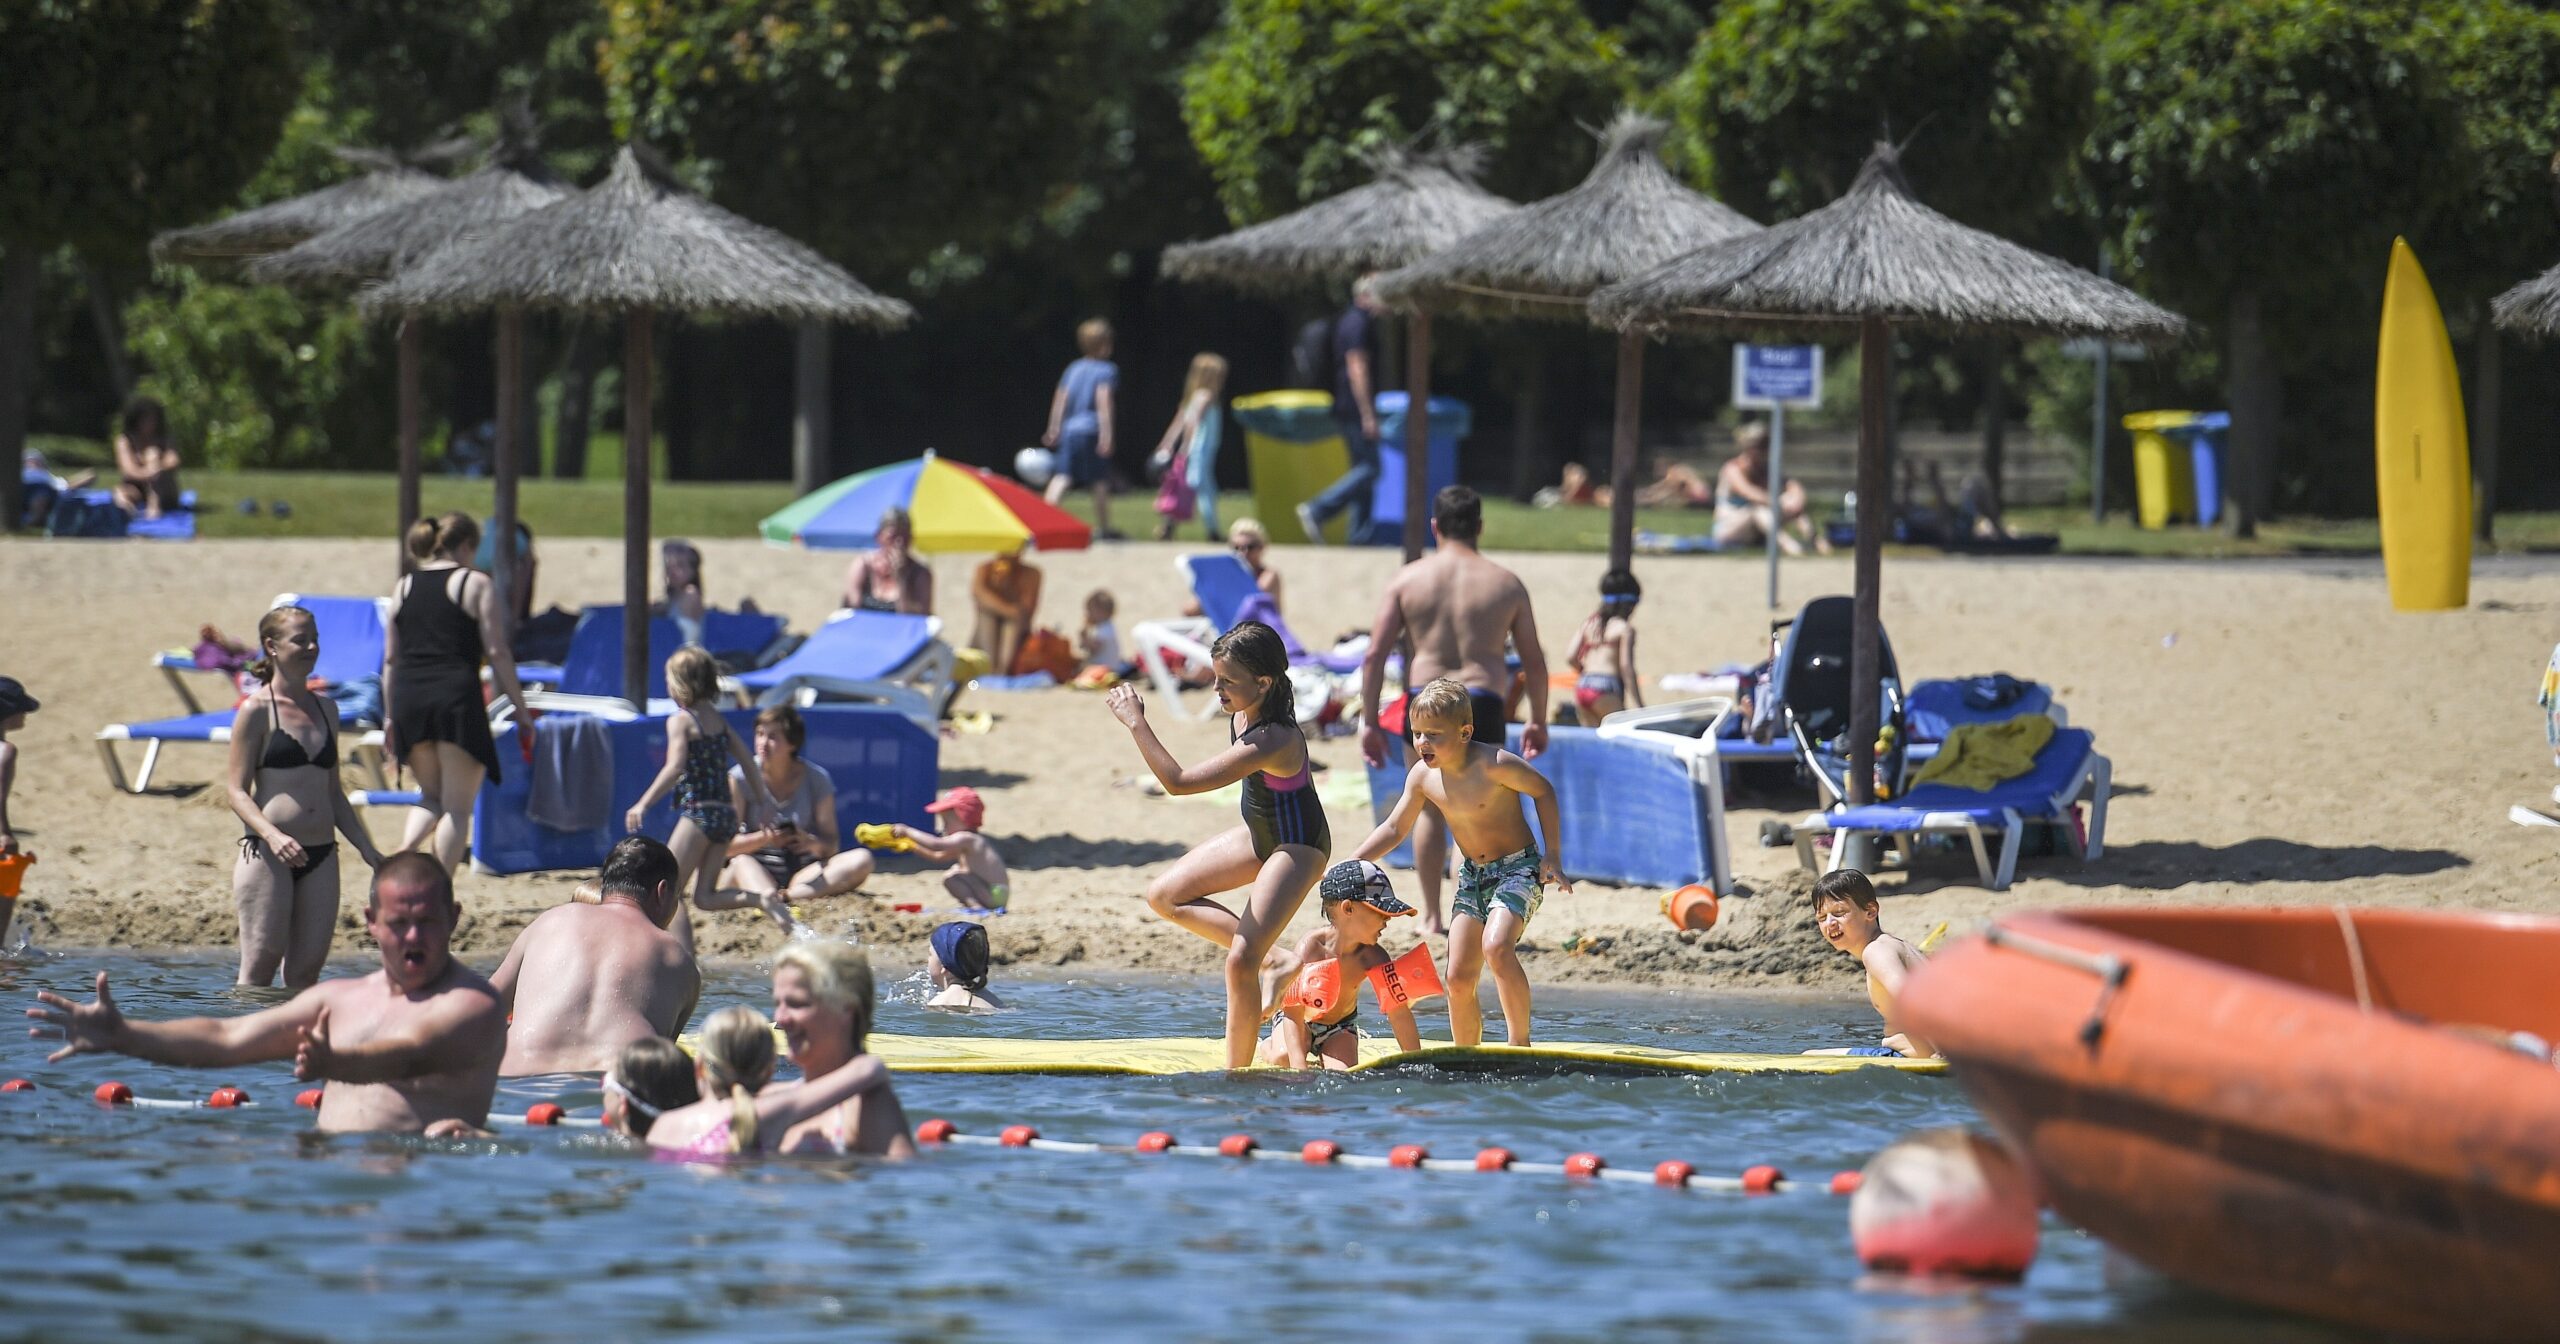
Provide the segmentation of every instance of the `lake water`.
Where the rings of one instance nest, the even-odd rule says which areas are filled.
[[[300,1339],[1220,1340],[2001,1341],[2313,1341],[2348,1337],[2181,1290],[2111,1258],[2092,1240],[2049,1220],[2042,1258],[2022,1285],[1940,1292],[1863,1279],[1848,1246],[1845,1200],[1814,1194],[1748,1198],[1544,1177],[1311,1169],[1288,1163],[947,1148],[905,1165],[768,1161],[715,1170],[642,1161],[592,1131],[522,1131],[479,1145],[311,1136],[287,1065],[207,1075],[94,1055],[51,1066],[13,1027],[0,1050],[0,1075],[33,1078],[41,1092],[0,1095],[0,1340],[157,1338]],[[1856,1165],[1900,1133],[1975,1118],[1954,1082],[1878,1071],[1846,1076],[1506,1077],[1418,1072],[1350,1077],[1079,1078],[905,1075],[897,1086],[912,1119],[945,1116],[970,1133],[1030,1122],[1050,1137],[1125,1143],[1154,1128],[1202,1143],[1242,1130],[1275,1147],[1328,1137],[1359,1153],[1419,1142],[1448,1157],[1496,1144],[1538,1161],[1590,1149],[1625,1167],[1674,1157],[1721,1175],[1764,1161],[1813,1179]],[[1541,991],[1541,1036],[1719,1050],[1787,1050],[1866,1039],[1874,1024],[1863,1002],[1700,994],[1669,998]],[[1220,1006],[1212,982],[1073,980],[999,983],[1015,1011],[971,1020],[920,1009],[913,979],[895,987],[880,1016],[885,1031],[1098,1037],[1215,1033]],[[41,987],[82,998],[102,965],[134,1016],[240,1012],[280,996],[233,991],[230,965],[210,958],[80,955],[0,964],[0,998],[16,1011]],[[238,1112],[101,1109],[86,1094],[111,1077],[147,1097],[196,1098],[227,1082],[272,1105]],[[770,1004],[762,973],[741,966],[712,972],[704,1005]],[[593,1085],[571,1083],[560,1099],[592,1115]],[[502,1112],[562,1088],[501,1090]]]

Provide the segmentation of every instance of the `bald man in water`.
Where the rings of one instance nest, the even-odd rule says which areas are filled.
[[[326,1132],[455,1133],[481,1126],[487,1118],[507,1033],[505,1014],[489,983],[450,956],[449,944],[459,914],[449,877],[433,857],[413,852],[394,855],[375,870],[365,921],[380,950],[381,969],[362,977],[325,980],[278,1007],[240,1017],[129,1022],[115,1006],[105,972],[97,974],[95,1000],[80,1005],[52,993],[38,993],[30,1037],[66,1042],[47,1062],[82,1053],[112,1053],[189,1068],[229,1068],[292,1059],[298,1079],[328,1082],[315,1127]]]
[[[606,1071],[625,1045],[652,1036],[672,1038],[692,1014],[701,979],[690,940],[666,929],[680,907],[678,862],[664,844],[636,834],[616,843],[603,866],[598,903],[572,901],[545,912],[521,933],[490,980],[513,1019],[500,1075]]]
[[[1413,644],[1404,672],[1408,688],[1447,677],[1469,690],[1475,739],[1502,748],[1511,680],[1505,643],[1518,651],[1531,716],[1522,731],[1521,756],[1534,761],[1547,745],[1548,677],[1528,592],[1515,573],[1478,552],[1483,506],[1474,490],[1453,484],[1435,495],[1431,523],[1437,550],[1403,566],[1389,582],[1362,669],[1361,749],[1370,766],[1383,765],[1390,741],[1379,722],[1386,659],[1408,636]],[[1414,827],[1412,840],[1426,932],[1447,933],[1440,895],[1447,862],[1447,827],[1436,811],[1427,810]]]

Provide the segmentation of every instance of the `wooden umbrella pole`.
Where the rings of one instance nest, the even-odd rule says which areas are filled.
[[[413,316],[402,318],[397,329],[396,354],[397,452],[398,490],[397,574],[404,575],[413,567],[405,544],[408,531],[421,514],[421,386],[422,338],[421,319]]]
[[[517,617],[516,583],[520,566],[516,550],[519,481],[521,473],[523,402],[522,367],[523,316],[520,308],[509,306],[498,310],[496,338],[496,429],[494,443],[494,524],[492,585],[501,610],[497,628],[511,641]]]
[[[1640,400],[1645,338],[1639,331],[1622,331],[1619,341],[1610,475],[1612,492],[1609,545],[1609,566],[1612,570],[1631,569],[1633,528],[1637,489],[1637,453],[1641,408]]]
[[[652,311],[643,308],[628,315],[624,367],[625,404],[623,434],[624,470],[625,474],[623,684],[624,696],[638,712],[646,713],[648,638],[647,592],[650,539]]]
[[[1855,515],[1854,614],[1847,792],[1852,807],[1874,803],[1874,753],[1881,707],[1880,557],[1891,504],[1885,470],[1887,422],[1892,386],[1890,330],[1885,320],[1869,316],[1861,323],[1861,424],[1856,473],[1857,502]]]
[[[1404,490],[1403,557],[1408,562],[1421,556],[1428,539],[1426,523],[1431,505],[1429,478],[1429,425],[1431,318],[1428,312],[1415,312],[1408,320],[1407,406],[1405,424],[1406,469]]]

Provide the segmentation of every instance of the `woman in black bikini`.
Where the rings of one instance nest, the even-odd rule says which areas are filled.
[[[247,670],[266,686],[243,702],[235,717],[229,751],[228,793],[231,806],[246,827],[234,876],[241,954],[239,985],[271,986],[281,965],[287,989],[301,989],[318,981],[331,945],[339,902],[339,866],[333,834],[343,834],[370,867],[383,859],[346,796],[338,775],[337,706],[306,686],[319,652],[315,620],[304,608],[288,606],[269,611],[258,626],[261,656]]]
[[[483,779],[497,780],[501,773],[481,689],[480,666],[487,661],[499,689],[514,703],[519,725],[531,722],[509,649],[499,631],[500,608],[488,577],[466,566],[480,539],[477,523],[459,512],[413,523],[406,543],[418,568],[398,584],[386,629],[383,691],[387,749],[416,779],[421,797],[407,824],[400,849],[429,851],[449,872],[458,872],[468,852],[472,808]]]
[[[1135,684],[1123,684],[1106,697],[1110,710],[1130,730],[1150,770],[1168,794],[1206,793],[1242,781],[1242,822],[1193,849],[1150,884],[1146,899],[1156,914],[1225,948],[1227,1067],[1244,1069],[1253,1063],[1265,1010],[1265,966],[1275,944],[1325,869],[1332,837],[1314,786],[1309,746],[1297,722],[1285,645],[1271,626],[1245,620],[1220,637],[1211,648],[1217,702],[1231,715],[1231,747],[1197,765],[1185,767],[1156,739]],[[1242,910],[1232,911],[1209,897],[1239,888],[1248,891]]]

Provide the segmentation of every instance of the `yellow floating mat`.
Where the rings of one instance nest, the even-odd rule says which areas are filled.
[[[1428,1042],[1420,1051],[1396,1051],[1391,1038],[1364,1038],[1358,1070],[1407,1065],[1496,1072],[1561,1072],[1589,1070],[1648,1073],[1727,1073],[1832,1074],[1879,1068],[1926,1074],[1944,1073],[1944,1061],[1865,1057],[1689,1052],[1631,1045],[1559,1042],[1520,1047],[1501,1045],[1462,1047],[1446,1042]],[[1225,1043],[1215,1038],[1152,1038],[1061,1040],[874,1034],[866,1044],[894,1070],[917,1073],[1026,1073],[1108,1075],[1171,1075],[1222,1070]]]

